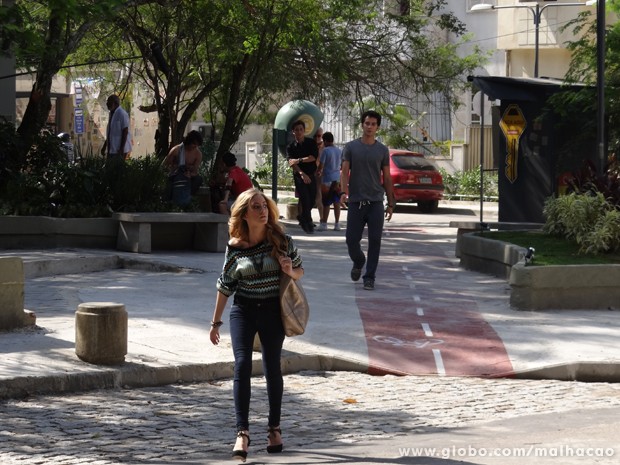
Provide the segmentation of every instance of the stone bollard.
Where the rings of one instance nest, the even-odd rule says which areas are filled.
[[[122,364],[127,353],[127,335],[128,317],[124,304],[108,302],[87,302],[79,305],[76,314],[76,336],[75,347],[76,355],[85,362],[102,365],[113,365]]]
[[[33,326],[36,322],[36,318],[35,313],[24,309],[24,277],[23,262],[21,258],[17,257],[0,257],[0,330],[11,330],[27,326]]]

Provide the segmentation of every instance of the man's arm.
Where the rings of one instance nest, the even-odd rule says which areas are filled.
[[[350,161],[344,160],[341,167],[341,191],[348,199],[349,191],[349,181]]]
[[[128,131],[129,131],[128,127],[124,127],[122,131],[121,136],[121,141],[119,149],[119,154],[122,154],[127,153],[124,150],[128,135]]]
[[[387,197],[388,201],[388,204],[394,206],[395,202],[393,186],[393,182],[391,177],[390,168],[388,164],[382,168],[383,174],[383,182]]]
[[[162,162],[161,166],[171,171],[171,169],[175,164],[175,159],[177,151],[179,150],[178,146],[174,146],[169,152]]]
[[[386,194],[388,201],[388,205],[385,214],[386,218],[388,221],[391,219],[395,205],[395,200],[394,196],[393,183],[391,176],[389,164],[382,167],[383,179],[383,183]]]

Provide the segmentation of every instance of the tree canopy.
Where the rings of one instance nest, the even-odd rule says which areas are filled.
[[[411,0],[407,14],[382,12],[384,2],[369,2],[361,0],[253,0],[148,0],[124,2],[120,0],[17,0],[18,17],[40,37],[30,45],[11,37],[19,50],[20,65],[27,65],[26,56],[31,56],[30,66],[37,71],[33,93],[20,132],[25,135],[40,129],[47,113],[51,78],[63,66],[91,61],[116,61],[126,57],[143,57],[138,60],[71,71],[123,79],[118,86],[137,81],[148,87],[154,100],[142,109],[158,112],[159,122],[156,151],[162,157],[171,144],[180,141],[188,124],[200,109],[218,126],[220,136],[219,157],[237,141],[252,112],[271,110],[292,98],[305,98],[321,103],[332,101],[361,101],[369,95],[385,103],[405,103],[421,94],[441,93],[452,102],[465,82],[464,76],[480,64],[482,53],[460,58],[457,52],[458,43],[448,42],[447,37],[463,37],[464,25],[445,9],[445,0]],[[112,74],[121,66],[125,72]]]
[[[566,78],[569,82],[589,83],[589,87],[573,95],[567,95],[557,99],[554,108],[560,114],[582,113],[592,115],[597,115],[596,85],[597,81],[597,24],[593,12],[588,11],[580,14],[577,18],[566,25],[564,29],[571,29],[578,38],[568,43],[567,47],[572,53],[572,60]],[[620,33],[620,22],[615,21],[606,25],[605,40],[605,109],[607,125],[606,132],[607,137],[608,151],[616,154],[620,148]],[[584,133],[596,133],[597,120],[593,117],[587,119],[578,132],[572,135],[578,139]],[[618,2],[608,1],[605,6],[608,12],[620,14],[620,6]],[[586,154],[593,158],[596,154]]]

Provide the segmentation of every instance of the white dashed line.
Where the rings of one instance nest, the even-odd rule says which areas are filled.
[[[444,365],[440,350],[438,349],[432,349],[434,357],[438,375],[441,376],[445,376],[446,374]]]
[[[432,332],[429,324],[427,323],[422,323],[421,325],[425,334],[426,337],[433,337],[433,333]]]
[[[418,316],[424,316],[424,312],[423,308],[419,307],[416,310]]]

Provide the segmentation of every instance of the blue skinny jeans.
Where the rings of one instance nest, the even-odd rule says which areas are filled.
[[[251,393],[252,358],[253,344],[256,333],[259,335],[262,347],[262,360],[268,395],[269,407],[268,426],[278,426],[280,422],[283,391],[283,378],[281,368],[281,353],[285,336],[280,314],[280,306],[278,298],[262,302],[252,301],[248,302],[235,299],[230,311],[230,331],[235,362],[233,388],[237,430],[249,430],[249,413]]]

